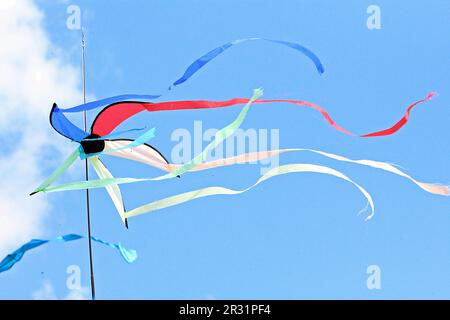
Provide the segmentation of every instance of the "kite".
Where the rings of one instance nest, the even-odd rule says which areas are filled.
[[[145,94],[126,94],[89,102],[70,108],[60,108],[55,102],[52,107],[49,118],[51,126],[61,135],[79,144],[69,157],[44,181],[30,194],[97,188],[105,188],[124,224],[128,228],[128,219],[140,215],[201,198],[217,195],[234,195],[243,193],[256,187],[261,183],[281,175],[308,172],[324,174],[349,182],[364,196],[367,202],[364,210],[371,209],[365,220],[371,219],[375,212],[375,206],[372,196],[363,187],[341,172],[326,166],[307,163],[296,163],[284,165],[273,168],[260,177],[254,184],[242,189],[233,189],[220,186],[212,186],[185,192],[149,203],[126,211],[119,185],[123,184],[150,181],[156,181],[178,177],[188,172],[194,172],[242,163],[248,163],[290,152],[311,152],[338,161],[356,164],[383,170],[408,179],[426,192],[438,195],[450,196],[450,188],[445,185],[421,182],[402,171],[397,166],[385,162],[370,160],[355,160],[339,155],[318,150],[302,148],[292,148],[240,154],[235,156],[207,162],[207,155],[221,143],[234,134],[243,124],[251,105],[281,103],[304,107],[316,110],[332,128],[347,135],[362,138],[390,136],[405,126],[414,107],[429,100],[436,95],[431,91],[426,97],[411,104],[401,119],[389,128],[365,134],[356,135],[338,124],[323,107],[307,101],[287,99],[261,99],[263,89],[255,89],[251,98],[234,98],[220,101],[204,100],[152,101],[162,97],[162,94],[153,95]],[[171,164],[164,155],[148,142],[155,137],[155,128],[146,131],[135,139],[122,138],[123,134],[134,131],[141,131],[146,128],[134,128],[122,131],[115,130],[128,119],[142,112],[197,110],[233,107],[239,105],[244,105],[237,117],[229,124],[217,132],[213,140],[202,152],[186,163],[182,164]],[[184,72],[182,76],[169,86],[168,91],[184,83],[208,63],[233,46],[252,41],[264,41],[288,47],[302,54],[313,63],[319,75],[324,74],[324,67],[317,55],[305,47],[297,43],[261,38],[247,38],[229,42],[210,51],[194,61]],[[99,158],[104,156],[114,156],[147,164],[164,172],[161,176],[150,178],[115,178]],[[99,179],[74,182],[57,185],[52,185],[78,158],[87,159],[97,174]],[[96,109],[100,109],[92,123],[89,131],[80,128],[67,119],[68,115]],[[94,240],[114,247],[122,253],[121,245],[114,245],[91,238]],[[33,243],[24,246],[28,246],[33,247]],[[18,253],[19,261],[22,256]]]
[[[329,167],[310,164],[299,163],[281,166],[274,168],[261,177],[251,186],[242,190],[236,190],[220,187],[209,187],[184,193],[144,205],[129,211],[125,211],[119,187],[119,184],[161,180],[175,177],[190,171],[198,171],[242,163],[246,163],[263,159],[287,152],[302,151],[312,152],[331,159],[377,168],[407,178],[424,190],[430,193],[440,195],[450,195],[450,189],[444,185],[425,183],[416,180],[393,165],[384,162],[369,160],[354,160],[338,155],[317,150],[296,148],[244,154],[233,157],[206,162],[206,155],[223,141],[236,132],[243,122],[251,105],[262,101],[279,102],[279,100],[259,100],[263,90],[257,89],[250,99],[237,99],[239,103],[247,102],[235,120],[227,126],[217,132],[214,139],[202,152],[189,162],[183,165],[170,164],[166,158],[156,149],[146,143],[135,145],[137,140],[142,140],[141,137],[135,140],[112,140],[96,138],[89,142],[88,147],[84,147],[82,142],[80,147],[46,181],[33,192],[51,192],[98,188],[106,188],[123,222],[127,225],[127,218],[151,212],[199,198],[216,195],[233,195],[245,192],[255,187],[262,182],[274,177],[289,173],[311,172],[331,175],[350,182],[364,195],[371,210],[366,219],[372,218],[375,211],[373,199],[365,189],[342,173]],[[153,103],[147,104],[141,103],[126,102],[113,105],[127,111],[116,121],[111,120],[117,115],[121,115],[118,109],[106,107],[98,114],[91,127],[96,136],[108,136],[122,121],[141,111],[148,110],[145,106],[163,105],[162,110],[171,110],[170,108],[178,105],[177,102],[167,103]],[[112,155],[144,163],[168,173],[154,178],[114,178],[98,157],[102,154]],[[81,153],[86,152],[83,148],[93,152],[94,156],[86,155],[100,179],[68,183],[61,185],[52,186],[51,183],[74,162]],[[205,105],[210,105],[211,101],[193,101],[193,105],[200,108]],[[221,106],[230,105],[228,101],[214,104]],[[183,101],[179,106],[190,106]],[[126,106],[131,106],[131,110],[127,110]],[[127,147],[134,143],[134,147]],[[330,118],[331,123],[337,126]]]

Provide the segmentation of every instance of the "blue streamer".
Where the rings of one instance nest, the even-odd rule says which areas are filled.
[[[137,251],[136,250],[126,249],[120,242],[116,244],[110,243],[98,238],[91,236],[92,240],[118,250],[123,258],[124,258],[126,262],[131,263],[133,263],[138,257]]]
[[[64,109],[59,109],[66,113],[67,112],[73,113],[92,110],[102,106],[108,105],[119,102],[128,101],[132,101],[136,100],[143,101],[153,100],[158,98],[162,95],[153,95],[131,94],[123,94],[125,95],[120,95],[106,98],[90,102],[83,104],[70,108]]]
[[[66,234],[68,235],[59,236],[53,239],[49,240],[34,239],[28,242],[12,253],[6,256],[0,263],[0,273],[4,272],[10,269],[18,262],[19,262],[27,251],[34,249],[49,242],[67,242],[77,240],[85,237],[77,234]],[[124,248],[121,243],[113,244],[95,237],[91,236],[91,239],[96,242],[103,244],[118,250],[122,257],[126,262],[131,263],[135,261],[138,256],[136,251]]]
[[[134,128],[125,130],[117,131],[113,133],[97,138],[86,138],[83,140],[88,141],[94,141],[110,139],[116,138],[121,136],[126,133],[137,131],[142,131],[146,129],[146,127],[141,127],[143,128]]]
[[[55,103],[50,116],[52,125],[60,134],[74,141],[80,142],[90,134],[82,130],[69,121],[62,113],[72,113],[86,111],[120,102],[129,101],[134,101],[145,102],[159,98],[162,95],[125,94],[102,99],[83,104],[71,108],[63,109],[59,109]],[[244,38],[226,43],[210,51],[196,60],[185,70],[184,74],[171,85],[168,89],[170,90],[174,87],[183,83],[193,76],[197,72],[206,64],[231,47],[242,43],[259,40],[279,44],[295,50],[301,53],[310,59],[314,64],[320,75],[324,72],[324,68],[319,58],[310,50],[298,43],[264,38]]]
[[[319,74],[323,74],[324,68],[320,60],[312,51],[301,45],[297,43],[285,41],[275,40],[263,38],[247,38],[233,41],[220,46],[212,50],[193,62],[186,70],[184,74],[169,87],[169,90],[176,86],[181,84],[186,81],[191,77],[205,65],[209,62],[228,49],[233,46],[239,44],[250,41],[260,40],[280,44],[289,47],[295,50],[300,52],[305,55],[313,61]]]
[[[80,142],[90,134],[74,125],[63,113],[61,108],[60,110],[55,102],[51,111],[50,116],[50,122],[52,126],[57,132],[73,141]]]
[[[84,160],[85,159],[92,156],[96,156],[98,155],[111,153],[122,150],[136,147],[141,145],[147,142],[155,137],[155,132],[156,128],[152,128],[146,132],[145,133],[134,140],[127,145],[119,148],[108,150],[104,150],[100,152],[86,154],[81,146],[79,147],[80,155],[80,159]],[[87,139],[90,140],[92,139]]]
[[[90,134],[79,128],[67,119],[64,113],[72,113],[86,111],[118,102],[138,100],[141,101],[146,101],[158,98],[160,95],[148,95],[129,94],[125,95],[121,95],[103,99],[94,101],[74,107],[66,109],[59,108],[56,103],[54,104],[50,114],[50,123],[55,130],[62,135],[76,142],[80,142]]]

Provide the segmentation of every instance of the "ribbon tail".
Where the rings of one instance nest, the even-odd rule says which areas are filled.
[[[179,85],[185,82],[208,63],[224,52],[228,49],[236,45],[251,41],[265,41],[285,46],[295,50],[301,53],[310,59],[314,64],[319,74],[321,74],[324,72],[324,68],[320,60],[312,51],[301,45],[297,43],[284,41],[261,38],[247,38],[245,39],[241,39],[226,43],[220,46],[215,48],[194,61],[185,71],[183,75],[172,84],[169,88],[170,91],[174,87]]]
[[[63,174],[75,161],[79,156],[80,154],[80,151],[78,147],[59,167],[55,169],[53,173],[33,191],[30,195],[32,195],[39,192],[45,192],[46,188],[47,188]]]
[[[41,246],[50,242],[68,242],[78,240],[84,238],[83,236],[76,234],[68,234],[60,236],[50,240],[33,239],[23,245],[12,253],[7,255],[0,263],[0,273],[4,272],[10,269],[17,263],[22,259],[26,252]],[[136,251],[131,249],[126,249],[121,243],[115,244],[105,241],[91,235],[91,239],[96,242],[108,246],[117,250],[125,261],[129,263],[133,262],[137,259],[138,255]]]
[[[143,163],[151,166],[165,171],[169,171],[169,164],[168,160],[164,157],[160,151],[148,144],[143,144],[132,149],[124,149],[123,147],[127,145],[130,141],[122,139],[120,140],[115,140],[105,141],[105,154]]]
[[[123,223],[127,226],[127,220],[125,216],[125,209],[120,189],[117,184],[112,184],[105,187]],[[112,179],[114,178],[110,172],[99,159],[98,157],[90,157],[89,160],[97,174],[100,179]]]
[[[353,184],[366,198],[371,209],[371,211],[366,220],[370,219],[373,217],[375,210],[374,204],[371,196],[365,189],[342,173],[334,169],[324,166],[309,164],[303,164],[299,163],[280,166],[270,170],[260,178],[259,178],[255,184],[243,190],[236,190],[217,186],[204,188],[180,194],[155,201],[139,207],[127,212],[125,216],[129,218],[169,207],[196,199],[216,195],[235,195],[243,193],[252,189],[263,182],[274,177],[290,173],[311,172],[331,175],[347,181]]]
[[[116,244],[112,243],[106,241],[93,236],[90,236],[92,240],[98,243],[100,243],[115,249],[119,252],[122,257],[126,262],[131,264],[132,263],[138,258],[138,254],[136,250],[130,249],[125,248],[120,242]]]
[[[391,127],[387,129],[362,135],[359,137],[377,137],[391,135],[395,133],[401,129],[408,122],[411,110],[417,105],[429,100],[433,98],[436,94],[435,92],[430,92],[425,98],[415,102],[411,105],[410,105],[406,111],[404,116],[394,125]]]

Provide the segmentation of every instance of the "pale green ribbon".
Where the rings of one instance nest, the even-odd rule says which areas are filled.
[[[117,183],[111,185],[105,186],[106,189],[113,202],[115,207],[121,218],[123,223],[126,224],[125,210],[123,201],[120,189]],[[107,168],[103,164],[98,157],[90,157],[89,160],[97,174],[100,179],[114,179],[114,178]]]
[[[187,163],[173,171],[170,172],[162,176],[151,179],[153,180],[163,180],[171,178],[176,177],[194,168],[206,160],[208,153],[215,148],[221,143],[236,132],[243,122],[247,114],[251,104],[256,100],[260,98],[263,94],[263,90],[260,88],[254,90],[253,96],[251,98],[241,111],[237,118],[230,124],[220,130],[216,133],[213,141],[207,145],[207,146],[202,152]]]
[[[342,173],[329,167],[312,164],[305,164],[299,163],[280,166],[270,170],[260,178],[251,186],[242,190],[236,190],[217,186],[213,187],[209,187],[188,192],[165,198],[139,207],[125,213],[127,218],[151,212],[179,204],[200,198],[216,195],[235,195],[243,193],[252,189],[262,182],[274,177],[290,173],[309,172],[326,174],[334,176],[347,181],[355,185],[366,198],[371,208],[371,213],[367,216],[366,220],[370,219],[374,214],[375,210],[373,201],[371,196],[365,189]]]
[[[80,155],[80,151],[78,147],[77,149],[73,151],[73,152],[60,166],[56,168],[50,176],[39,186],[33,191],[30,195],[40,192],[47,192],[48,187],[62,175],[75,161]]]

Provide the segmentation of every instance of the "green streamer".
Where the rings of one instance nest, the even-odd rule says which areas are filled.
[[[334,176],[347,181],[351,183],[358,188],[361,193],[365,196],[371,208],[371,212],[365,220],[369,220],[374,214],[375,210],[373,201],[371,196],[365,189],[342,173],[329,167],[319,165],[298,163],[280,166],[270,170],[260,178],[251,186],[242,190],[235,190],[217,186],[213,187],[209,187],[188,192],[169,197],[147,204],[126,212],[125,216],[128,218],[140,215],[176,205],[200,198],[216,195],[235,195],[243,193],[252,189],[262,182],[274,177],[281,175],[292,173],[309,172],[326,174]]]
[[[125,214],[125,210],[123,201],[120,189],[117,184],[113,184],[105,187],[109,195],[112,200],[115,207],[124,224],[127,225]],[[114,179],[114,178],[108,169],[104,165],[100,160],[99,157],[91,157],[87,159],[89,160],[100,179]]]
[[[241,111],[237,118],[230,124],[218,131],[215,135],[214,139],[202,152],[187,163],[175,170],[164,175],[159,177],[153,178],[153,180],[163,180],[171,178],[176,177],[194,168],[200,164],[205,161],[208,152],[215,148],[222,142],[235,133],[237,129],[241,126],[248,112],[250,105],[256,100],[260,98],[263,94],[263,91],[260,87],[259,89],[255,89],[253,95],[249,101],[244,107]]]
[[[87,189],[101,188],[112,185],[117,184],[123,184],[139,182],[148,181],[153,180],[144,178],[140,179],[136,178],[106,178],[104,179],[99,179],[95,180],[83,181],[69,183],[53,186],[49,186],[42,190],[43,192],[52,193],[50,192],[69,191]]]
[[[75,161],[80,155],[80,151],[78,146],[73,152],[59,167],[55,169],[51,175],[39,186],[29,195],[32,195],[39,192],[46,191],[47,188],[65,172]]]

